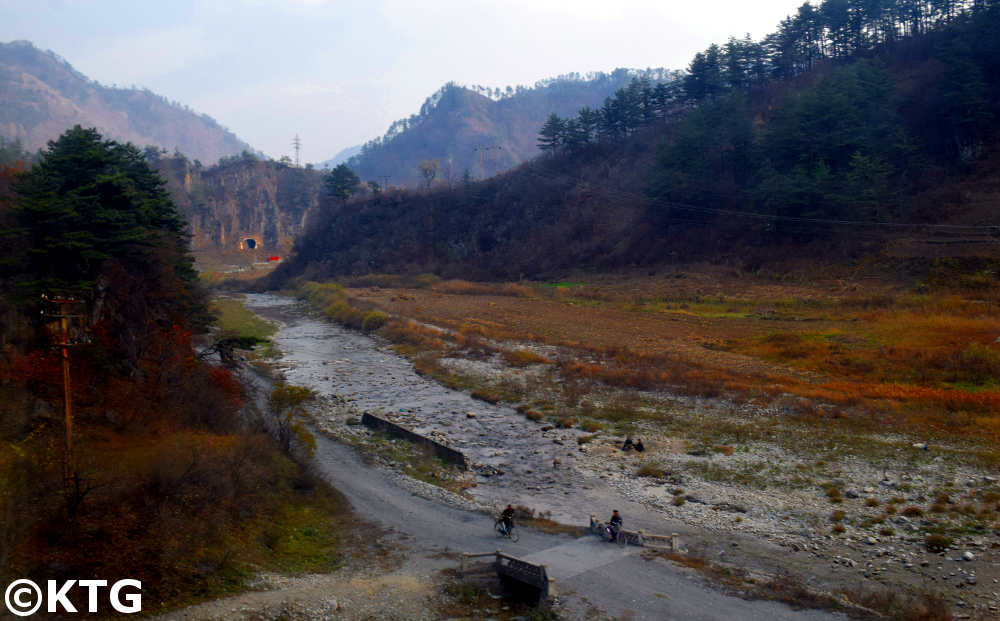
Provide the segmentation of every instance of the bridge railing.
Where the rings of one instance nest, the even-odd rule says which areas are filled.
[[[546,565],[533,563],[505,554],[500,549],[494,552],[474,554],[463,553],[462,558],[461,573],[467,574],[476,569],[470,565],[470,560],[480,558],[492,557],[492,568],[499,575],[506,576],[539,589],[543,599],[550,600],[555,599],[554,579],[548,576]]]
[[[673,533],[669,536],[665,535],[649,534],[643,530],[633,531],[623,529],[620,531],[625,534],[627,543],[641,547],[662,548],[677,552],[681,551],[680,537],[678,533]],[[590,517],[590,530],[595,533],[597,532],[597,526],[603,523],[592,514]]]

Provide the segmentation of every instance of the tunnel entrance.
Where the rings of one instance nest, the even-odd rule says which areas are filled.
[[[252,238],[248,238],[244,240],[245,247],[252,250],[256,248],[257,244],[256,240]]]

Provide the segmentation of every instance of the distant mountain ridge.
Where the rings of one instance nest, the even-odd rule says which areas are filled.
[[[316,166],[321,169],[325,166],[333,167],[341,163],[347,162],[351,157],[356,155],[361,151],[362,145],[355,145],[343,149],[331,158],[321,162]]]
[[[425,101],[418,113],[393,123],[386,134],[362,145],[359,153],[348,160],[348,165],[366,181],[387,173],[391,185],[413,184],[423,180],[415,167],[422,160],[439,159],[442,169],[437,178],[454,181],[467,170],[477,179],[509,169],[539,154],[537,143],[539,129],[549,115],[574,116],[583,107],[595,108],[638,75],[647,75],[653,83],[674,81],[682,74],[661,69],[632,70],[617,69],[610,73],[570,74],[538,82],[533,88],[521,86],[504,90],[446,84]]]
[[[190,157],[211,163],[223,156],[237,154],[252,147],[207,115],[198,113],[145,89],[107,87],[87,78],[54,52],[40,50],[27,40],[0,44],[0,135],[10,141],[17,139],[31,151],[45,147],[46,143],[76,124],[96,128],[107,138],[142,146],[154,144],[170,150],[177,149]]]

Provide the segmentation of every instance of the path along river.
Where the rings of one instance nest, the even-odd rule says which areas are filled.
[[[256,294],[247,296],[247,307],[262,316],[282,323],[273,340],[283,355],[280,366],[288,382],[313,388],[321,395],[348,398],[359,411],[391,413],[395,421],[420,433],[445,432],[450,442],[476,462],[492,465],[506,474],[479,478],[479,485],[472,490],[480,501],[497,506],[511,502],[553,512],[553,518],[563,523],[586,525],[590,514],[609,515],[612,508],[622,511],[628,528],[642,528],[652,533],[680,532],[689,537],[697,534],[677,524],[667,524],[661,515],[616,493],[598,473],[587,470],[577,453],[576,430],[541,433],[541,426],[526,419],[510,407],[489,405],[416,374],[411,363],[371,337],[339,327],[305,304],[283,296]],[[623,551],[606,549],[592,537],[570,540],[565,537],[528,532],[519,544],[508,544],[505,551],[549,564],[557,580],[557,589],[583,610],[581,595],[616,616],[628,610],[632,619],[832,619],[845,617],[812,611],[795,611],[771,602],[750,602],[728,596],[690,579],[668,564],[643,561],[632,547]],[[484,516],[441,506],[403,492],[362,465],[347,448],[320,437],[318,455],[321,468],[361,514],[418,537],[423,541],[471,552],[493,551],[498,541],[489,534],[490,522]]]

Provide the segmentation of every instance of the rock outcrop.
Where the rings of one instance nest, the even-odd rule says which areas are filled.
[[[172,198],[188,221],[192,251],[255,250],[259,261],[271,255],[284,255],[291,247],[292,241],[319,207],[323,188],[321,171],[284,165],[277,162],[244,158],[208,168],[189,161],[182,155],[155,157],[151,163],[167,181]]]

